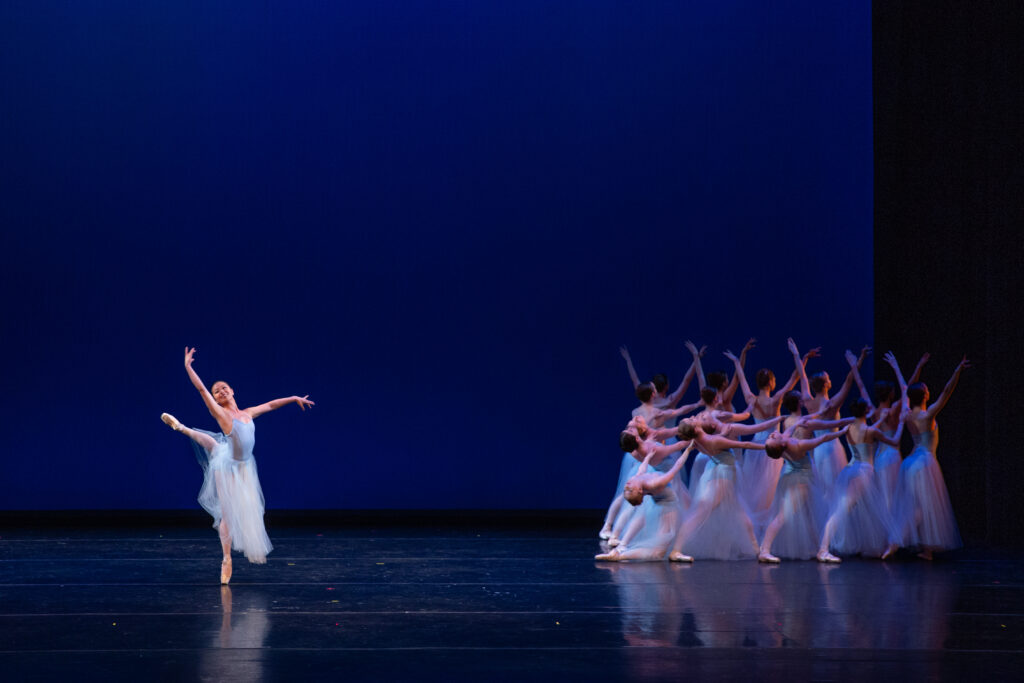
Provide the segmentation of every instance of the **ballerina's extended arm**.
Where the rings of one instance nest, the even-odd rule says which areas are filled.
[[[700,358],[703,353],[703,349],[699,351],[692,341],[687,340],[685,343],[686,348],[691,352],[696,369],[699,386],[700,389],[704,389],[706,385],[706,381]]]
[[[934,420],[937,415],[944,407],[950,398],[958,383],[961,374],[963,370],[970,367],[970,363],[965,355],[960,362],[938,398],[932,405],[927,408],[926,415],[929,420]]]
[[[723,393],[722,405],[730,405],[738,385],[738,381],[742,374],[746,361],[746,357],[749,350],[755,347],[756,343],[756,338],[750,338],[746,343],[741,351],[738,361],[738,372],[734,372],[733,376]],[[748,404],[752,401],[745,399]],[[747,388],[749,392],[749,385]]]
[[[636,372],[627,347],[624,345],[619,348],[620,353],[626,362],[628,372],[633,383],[634,389],[635,389],[640,385],[640,381]]]
[[[681,442],[685,444],[685,449],[682,454],[672,466],[671,468],[662,475],[648,482],[646,488],[653,489],[661,489],[667,486],[682,468],[688,458],[693,446],[691,442]]]
[[[311,407],[316,404],[312,401],[308,400],[308,395],[301,397],[297,396],[275,399],[259,405],[244,409],[244,412],[248,413],[254,419],[259,416],[282,407],[291,403],[295,403],[299,406],[301,410],[305,411],[306,407]]]
[[[195,371],[192,366],[196,349],[185,346],[185,352],[184,363],[187,374],[193,385],[199,392],[208,410],[225,433],[231,432],[232,418],[224,408],[217,404],[212,395],[207,389]]]

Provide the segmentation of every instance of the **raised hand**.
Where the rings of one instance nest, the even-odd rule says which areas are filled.
[[[727,350],[722,354],[726,357],[732,361],[737,362],[738,362],[738,357],[729,350]]]
[[[851,367],[856,367],[858,363],[857,357],[848,349],[845,352],[844,356],[846,360]]]
[[[971,367],[971,362],[967,358],[965,354],[958,365],[957,371],[961,371]]]
[[[870,346],[865,345],[862,349],[860,353],[859,357],[857,361],[857,366],[860,367],[867,356],[872,350]]]
[[[756,347],[756,338],[750,338],[746,343],[741,353],[746,352]]]
[[[627,347],[624,345],[619,347],[619,351],[622,356],[626,361],[630,360],[630,355]]]
[[[803,357],[803,361],[806,363],[807,360],[821,356],[821,347],[816,347],[806,352]]]
[[[688,339],[685,343],[686,347],[695,358],[703,355],[697,348],[693,342]]]
[[[892,351],[888,351],[883,357],[886,363],[890,365],[894,370],[898,369],[898,364],[896,359]]]
[[[295,397],[295,402],[297,403],[301,410],[305,411],[306,407],[311,407],[316,404],[312,401],[308,400],[308,395],[301,397]]]
[[[703,357],[706,353],[707,349],[707,345],[703,345],[699,350],[699,357]]]
[[[791,353],[795,355],[799,355],[799,352],[794,340],[791,337],[787,339],[787,347]]]
[[[187,345],[185,348],[184,365],[186,369],[190,369],[194,359],[194,355],[196,351],[194,347],[190,349]]]

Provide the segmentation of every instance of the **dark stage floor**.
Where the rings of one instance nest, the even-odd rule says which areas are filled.
[[[276,548],[266,566],[252,566],[237,556],[231,588],[218,586],[219,548],[214,531],[199,527],[38,529],[3,529],[0,544],[0,678],[11,681],[34,680],[583,680],[776,679],[780,680],[927,679],[1009,680],[1024,676],[1024,567],[1020,553],[970,549],[931,564],[906,558],[887,563],[850,560],[836,567],[793,561],[774,568],[751,562],[699,562],[693,566],[599,564],[590,559],[598,547],[595,527],[497,529],[403,528],[270,527]]]

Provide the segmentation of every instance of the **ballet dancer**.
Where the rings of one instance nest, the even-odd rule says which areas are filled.
[[[938,398],[932,405],[928,405],[930,395],[927,385],[921,382],[911,385],[906,391],[911,408],[906,423],[914,442],[914,451],[901,463],[895,517],[901,533],[901,546],[920,548],[919,558],[931,560],[935,551],[959,548],[962,544],[957,525],[941,470],[935,455],[938,438],[937,416],[948,402],[963,371],[971,366],[966,356],[960,362]]]
[[[813,468],[810,452],[826,442],[837,439],[846,433],[848,426],[838,431],[826,432],[812,439],[800,439],[793,436],[800,424],[798,420],[783,432],[772,432],[764,445],[768,457],[776,458],[783,457],[785,461],[770,511],[770,518],[758,554],[759,562],[778,563],[780,558],[771,553],[779,532],[785,532],[779,540],[781,556],[794,559],[808,559],[815,557],[822,531],[821,523],[826,512],[824,497],[820,485],[813,475]]]
[[[239,409],[232,388],[224,381],[216,381],[209,392],[192,366],[196,349],[185,347],[184,365],[188,376],[221,429],[220,434],[187,427],[170,414],[164,413],[160,418],[171,428],[186,435],[203,450],[204,482],[197,500],[214,517],[213,527],[218,530],[222,548],[221,583],[228,584],[232,571],[231,549],[240,550],[251,563],[263,564],[273,547],[266,533],[263,520],[264,500],[253,455],[254,437],[254,419],[268,412],[292,403],[296,404],[303,410],[314,405],[305,395],[277,399],[246,409]]]

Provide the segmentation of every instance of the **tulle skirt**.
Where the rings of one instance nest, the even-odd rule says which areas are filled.
[[[813,471],[805,469],[784,470],[780,477],[769,513],[764,518],[768,523],[781,513],[784,514],[784,522],[773,542],[771,549],[772,554],[783,558],[796,559],[810,559],[816,557],[827,512],[827,507],[821,485]]]
[[[904,460],[900,468],[895,518],[900,530],[901,545],[908,547],[922,547],[938,550],[947,550],[961,547],[962,543],[940,467],[933,453],[926,448],[919,446]]]
[[[890,543],[897,535],[897,530],[888,510],[874,466],[855,459],[839,475],[833,492],[830,518],[833,524],[830,548],[839,555],[862,554],[866,556],[878,557],[882,555]]]
[[[846,452],[839,439],[834,439],[820,445],[813,450],[812,455],[814,469],[822,490],[826,496],[830,494],[841,471],[846,467],[848,460]],[[814,431],[816,437],[830,432],[822,430]]]
[[[880,489],[890,514],[894,512],[896,493],[898,489],[899,473],[901,462],[900,450],[884,443],[879,445],[874,460],[874,466]]]
[[[207,460],[199,459],[204,471],[204,481],[198,497],[199,504],[213,517],[213,527],[219,529],[224,522],[232,541],[232,548],[243,553],[250,562],[261,564],[266,562],[266,556],[273,548],[265,529],[263,520],[265,504],[254,458],[236,460],[231,457],[231,448],[222,434],[205,432],[217,440],[211,451],[204,451]]]
[[[742,463],[739,469],[742,474],[742,487],[740,491],[740,497],[753,514],[770,508],[784,461],[780,458],[776,459],[769,458],[763,450],[745,450]],[[752,439],[757,443],[765,443],[771,431],[757,432]]]
[[[710,457],[703,453],[698,452],[693,460],[689,475],[688,489],[691,499],[695,499],[697,497],[701,479],[705,470],[711,463]]]
[[[752,527],[748,513],[738,494],[739,483],[743,476],[732,463],[715,463],[709,459],[696,488],[697,492],[691,503],[688,515],[699,514],[707,505],[711,507],[707,517],[698,523],[682,543],[682,552],[696,558],[729,560],[756,557],[755,540],[751,538]]]
[[[629,553],[630,560],[653,561],[664,559],[673,546],[685,511],[688,496],[677,496],[677,490],[686,493],[678,473],[658,499],[646,495],[641,505],[636,508],[629,525],[642,525],[636,535],[629,539],[627,544],[618,548],[621,553]],[[632,507],[627,501],[624,506]]]
[[[612,512],[611,508],[619,501],[620,506],[611,524],[612,533],[614,537],[620,537],[625,531],[626,527],[634,512],[632,506],[627,502],[621,499],[625,483],[632,477],[636,475],[641,463],[627,452],[623,457],[620,467],[620,472],[612,502],[609,507],[608,515]]]

